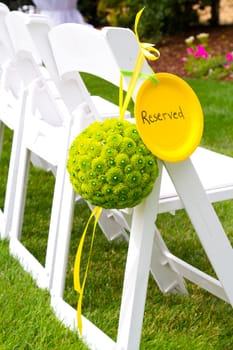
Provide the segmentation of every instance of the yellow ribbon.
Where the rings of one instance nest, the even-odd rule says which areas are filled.
[[[148,43],[141,43],[139,39],[138,30],[138,25],[141,15],[145,8],[143,8],[136,14],[134,29],[137,41],[138,41],[140,48],[140,50],[137,58],[129,85],[124,102],[123,101],[123,79],[122,75],[125,72],[121,72],[120,78],[119,91],[119,99],[120,119],[123,119],[131,98],[136,85],[138,79],[141,73],[141,72],[145,57],[150,60],[156,60],[160,57],[160,53],[157,49],[153,47],[155,45]]]
[[[155,47],[154,49],[154,45],[150,43],[141,43],[139,39],[138,30],[138,24],[141,16],[145,8],[144,6],[137,14],[135,20],[134,30],[136,37],[141,49],[142,54],[148,59],[151,60],[156,60],[160,57],[160,53]]]
[[[79,294],[79,298],[77,308],[77,322],[80,335],[81,337],[82,335],[82,302],[85,284],[86,282],[90,261],[94,240],[95,233],[97,224],[100,216],[102,212],[102,208],[96,206],[93,210],[90,216],[86,225],[79,244],[75,259],[74,268],[74,288]],[[89,250],[88,259],[88,260],[82,284],[81,285],[80,278],[80,269],[83,246],[88,227],[90,223],[94,215],[95,219],[93,229],[91,242]]]
[[[82,336],[82,304],[84,289],[87,277],[94,240],[95,233],[97,224],[100,216],[102,212],[102,208],[98,207],[95,207],[92,212],[90,216],[86,225],[79,244],[76,255],[75,259],[74,268],[74,288],[79,294],[79,298],[77,308],[77,320],[80,336]],[[144,9],[144,8],[137,13],[135,21],[135,34],[138,42],[140,46],[140,50],[137,58],[133,72],[126,72],[122,71],[120,75],[119,94],[119,98],[120,118],[123,119],[134,90],[137,80],[139,76],[151,77],[152,81],[158,81],[152,75],[146,75],[141,73],[141,71],[145,56],[148,60],[155,60],[159,58],[160,54],[158,50],[154,48],[152,44],[146,43],[140,43],[137,28],[141,15]],[[87,230],[91,221],[91,220],[95,215],[95,219],[93,229],[91,242],[89,250],[88,260],[82,284],[81,285],[80,278],[80,269],[82,252]],[[123,98],[123,80],[122,75],[131,75],[131,78],[125,100]]]

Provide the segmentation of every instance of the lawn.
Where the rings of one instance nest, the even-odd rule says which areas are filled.
[[[233,346],[233,314],[231,306],[192,284],[186,283],[190,295],[162,295],[154,281],[151,277],[149,282],[140,350],[196,350],[231,350]],[[0,241],[0,350],[25,349],[41,350],[48,349],[78,349],[82,350],[87,349],[78,339],[76,334],[66,329],[58,322],[50,309],[49,293],[36,287],[32,279],[9,254],[7,241]],[[116,336],[124,270],[127,251],[127,243],[121,240],[108,242],[103,234],[97,229],[85,291],[83,303],[83,313],[115,340]],[[188,80],[190,84],[196,92],[202,105],[205,117],[205,124],[202,145],[233,157],[233,84],[229,82],[220,82],[205,80]],[[43,264],[46,244],[54,179],[52,175],[41,170],[31,168],[28,186],[28,194],[22,236],[24,243]],[[169,247],[174,253],[206,271],[212,273],[209,264],[185,212],[181,210],[174,215],[168,214],[159,215],[157,223]],[[72,277],[74,258],[79,240],[90,212],[86,204],[82,203],[76,206],[75,210],[65,292],[65,300],[76,308],[77,296],[73,289]],[[225,201],[214,206],[232,243],[233,241],[233,201]],[[12,133],[6,129],[3,152],[0,162],[1,175],[0,190],[0,204],[3,208],[5,186]],[[116,102],[116,91],[103,83],[86,76],[85,79],[92,93],[96,93],[99,89],[108,95],[109,99]],[[88,235],[84,248],[82,266],[86,267],[90,238]]]

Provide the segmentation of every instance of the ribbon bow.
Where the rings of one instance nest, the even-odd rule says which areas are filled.
[[[134,30],[136,37],[141,49],[143,56],[147,58],[149,60],[155,61],[156,60],[160,57],[160,52],[155,48],[153,44],[140,42],[138,32],[138,24],[143,11],[144,11],[145,7],[138,12],[135,19]]]

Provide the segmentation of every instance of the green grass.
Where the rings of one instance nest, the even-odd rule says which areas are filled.
[[[232,307],[191,283],[187,283],[189,295],[162,295],[151,277],[149,282],[140,350],[213,350],[231,350],[233,346],[233,316]],[[8,253],[8,242],[1,241],[0,249],[0,350],[25,349],[41,350],[48,349],[86,349],[75,333],[70,332],[58,322],[50,309],[48,292],[38,289],[31,278]],[[127,251],[127,244],[123,241],[108,242],[99,229],[97,229],[83,303],[83,313],[98,326],[115,340],[116,336],[124,270]],[[205,114],[205,127],[202,145],[229,155],[233,155],[233,84],[228,82],[219,82],[200,80],[188,80],[199,97]],[[24,243],[42,263],[44,263],[45,251],[54,181],[53,175],[31,167],[22,237]],[[185,212],[181,210],[174,215],[166,214],[159,215],[157,223],[169,247],[175,254],[207,272],[213,273],[211,268]],[[77,296],[73,289],[73,262],[79,240],[90,212],[87,206],[83,203],[76,205],[67,273],[65,300],[76,308]],[[233,201],[225,201],[214,206],[232,243],[233,241]],[[1,175],[0,190],[0,205],[3,206],[5,185],[11,142],[11,132],[7,131],[4,140],[4,152],[0,162]],[[109,95],[110,101],[117,101],[117,91],[102,82],[94,81],[89,77],[84,78],[94,94],[100,89]],[[83,253],[82,268],[86,265],[90,235],[87,235]]]
[[[0,307],[1,311],[0,316],[1,323],[0,332],[0,350],[27,349],[52,349],[56,350],[67,349],[79,349],[85,350],[86,348],[82,343],[77,340],[76,334],[71,332],[60,324],[53,314],[50,309],[49,296],[48,292],[41,290],[37,288],[29,275],[25,273],[16,261],[8,254],[8,243],[5,241],[0,244],[1,249],[0,260],[0,282],[1,286],[0,297]]]
[[[204,113],[204,133],[202,143],[203,146],[228,155],[233,156],[233,138],[230,136],[233,135],[233,113],[232,82],[217,81],[211,80],[189,80],[190,84],[196,92],[200,100]]]

